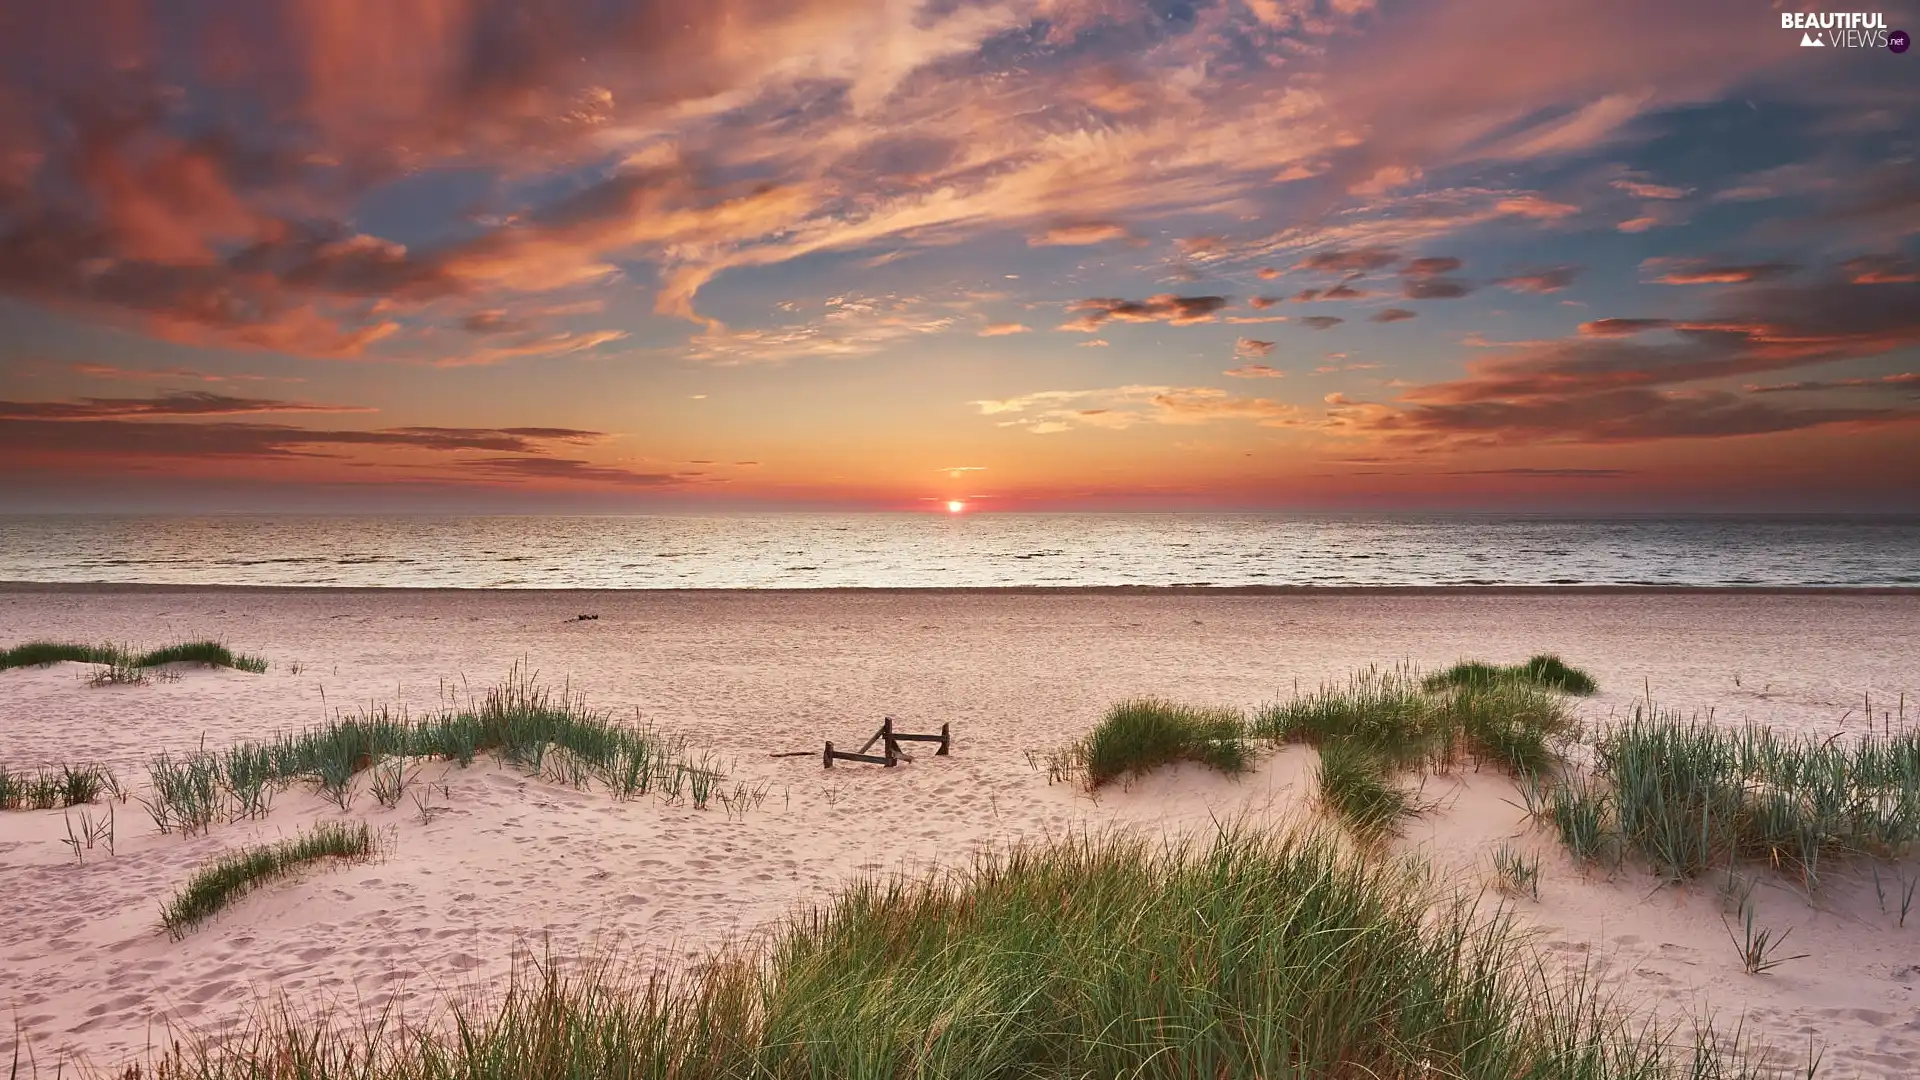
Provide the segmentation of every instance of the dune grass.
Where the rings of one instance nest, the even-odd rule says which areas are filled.
[[[1253,735],[1274,743],[1302,743],[1318,746],[1337,740],[1350,740],[1371,748],[1376,754],[1399,765],[1410,766],[1433,754],[1444,735],[1435,697],[1426,692],[1410,668],[1368,668],[1349,677],[1346,685],[1328,684],[1286,702],[1267,705],[1256,713],[1250,729]]]
[[[170,1080],[543,1080],[554,1077],[673,1078],[874,1078],[1130,1077],[1145,1080],[1256,1076],[1279,1080],[1344,1077],[1569,1080],[1757,1079],[1782,1075],[1755,1053],[1725,1048],[1708,1032],[1682,1032],[1616,1011],[1591,981],[1547,974],[1507,916],[1448,900],[1414,863],[1354,859],[1324,834],[1277,837],[1229,829],[1208,844],[1159,846],[1130,835],[1069,839],[981,858],[967,870],[854,884],[746,950],[687,969],[643,974],[613,962],[525,967],[487,1002],[451,1005],[452,1017],[440,1026],[403,1023],[390,1012],[355,1025],[285,1010],[262,1017],[250,1031],[216,1042],[174,1044],[155,1065]]]
[[[1371,747],[1352,739],[1332,739],[1321,743],[1315,779],[1321,806],[1345,821],[1363,840],[1373,840],[1397,832],[1402,818],[1414,812],[1411,796],[1394,784],[1392,765]]]
[[[253,890],[310,865],[327,860],[369,860],[377,853],[372,831],[365,822],[354,825],[322,821],[309,833],[272,844],[245,847],[227,852],[199,870],[161,911],[161,926],[177,941],[210,917]]]
[[[1353,674],[1344,685],[1330,684],[1258,710],[1249,728],[1251,736],[1276,744],[1302,743],[1318,747],[1321,759],[1316,779],[1321,805],[1347,822],[1361,837],[1374,838],[1397,830],[1397,822],[1415,808],[1411,797],[1393,782],[1396,774],[1413,770],[1449,770],[1465,756],[1498,766],[1517,778],[1543,776],[1559,768],[1561,756],[1556,744],[1572,733],[1572,716],[1558,692],[1545,684],[1505,677],[1457,683],[1424,679],[1410,668],[1371,668]]]
[[[110,769],[100,765],[69,765],[42,767],[31,771],[0,768],[0,810],[42,810],[90,804],[102,795],[118,792],[119,784]]]
[[[516,667],[505,681],[460,706],[416,719],[374,707],[268,741],[238,744],[225,750],[158,756],[148,766],[153,789],[147,807],[161,831],[197,832],[220,820],[265,815],[273,792],[307,781],[346,810],[354,797],[356,778],[378,763],[393,758],[439,758],[465,767],[484,754],[537,774],[552,772],[580,788],[595,779],[619,799],[653,794],[705,808],[726,776],[709,758],[692,754],[686,739],[618,721],[588,707],[564,688],[557,693],[539,683],[536,675]]]
[[[189,662],[259,673],[267,671],[265,658],[233,653],[226,645],[210,640],[168,646],[144,652],[138,652],[116,645],[90,645],[54,642],[31,642],[0,652],[0,670],[18,667],[41,666],[63,661],[100,664],[122,669],[149,668],[173,662]]]
[[[1579,696],[1588,696],[1597,692],[1598,684],[1589,673],[1568,665],[1557,655],[1539,653],[1520,665],[1500,666],[1478,661],[1464,661],[1428,677],[1425,682],[1427,689],[1436,691],[1449,686],[1468,688],[1484,688],[1507,682],[1524,682]]]
[[[1244,771],[1251,761],[1241,716],[1233,710],[1187,706],[1149,698],[1117,702],[1082,743],[1085,778],[1090,789],[1181,761],[1199,762],[1230,775]]]
[[[1782,735],[1763,728],[1732,729],[1685,719],[1670,711],[1643,705],[1630,721],[1602,734],[1597,744],[1593,777],[1581,791],[1563,796],[1568,822],[1559,829],[1575,853],[1598,844],[1612,844],[1644,858],[1656,872],[1673,879],[1690,878],[1734,860],[1756,860],[1800,874],[1809,892],[1817,886],[1823,868],[1836,860],[1858,857],[1899,858],[1911,854],[1920,838],[1920,732],[1870,732],[1846,738]]]
[[[111,663],[125,656],[125,651],[115,646],[95,646],[50,642],[30,642],[0,652],[0,670],[20,667],[49,665],[56,662]]]

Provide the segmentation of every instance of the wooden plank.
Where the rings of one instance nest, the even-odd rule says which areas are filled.
[[[869,752],[876,742],[880,742],[891,734],[892,717],[885,717],[881,727],[861,748],[859,752],[863,754]]]
[[[890,757],[832,750],[829,743],[824,756],[825,766],[831,768],[833,760],[850,761],[876,764],[892,767],[896,761]]]

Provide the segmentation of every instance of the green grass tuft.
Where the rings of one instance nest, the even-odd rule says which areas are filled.
[[[1483,689],[1513,681],[1524,682],[1579,696],[1588,696],[1597,692],[1598,684],[1588,673],[1568,665],[1555,654],[1539,654],[1522,664],[1503,667],[1479,661],[1464,661],[1428,677],[1424,683],[1429,691],[1438,691],[1448,687]]]
[[[265,816],[274,792],[296,782],[308,782],[345,811],[352,802],[358,776],[390,758],[438,758],[466,766],[484,753],[537,775],[558,769],[575,787],[597,779],[619,799],[654,794],[705,809],[726,776],[706,757],[690,753],[686,739],[615,721],[564,690],[556,694],[516,666],[504,682],[465,704],[415,720],[380,707],[280,736],[269,742],[239,744],[222,751],[201,751],[178,757],[164,754],[151,760],[152,798],[146,805],[160,831],[200,832],[220,819]]]
[[[1658,873],[1676,879],[1692,877],[1736,859],[1750,859],[1798,871],[1809,891],[1817,886],[1823,867],[1833,860],[1858,857],[1899,858],[1911,854],[1920,840],[1920,732],[1870,733],[1847,739],[1780,735],[1763,728],[1728,729],[1655,709],[1651,714],[1637,709],[1634,719],[1602,735],[1596,750],[1595,782],[1602,787],[1609,815],[1602,826],[1626,848],[1646,859]]]
[[[87,645],[52,642],[31,642],[0,652],[0,670],[18,667],[41,666],[64,661],[108,665],[111,670],[129,672],[175,662],[189,662],[259,673],[266,672],[267,662],[264,658],[234,653],[225,645],[212,641],[199,641],[164,647],[142,653],[111,645]],[[138,681],[129,675],[106,680],[116,682]]]
[[[1527,897],[1537,901],[1539,897],[1539,855],[1523,853],[1509,842],[1503,842],[1493,855],[1496,888],[1505,894],[1517,897]]]
[[[507,981],[488,1004],[456,1004],[446,1035],[399,1021],[327,1024],[286,1010],[231,1038],[169,1047],[154,1072],[177,1080],[536,1080],[561,1076],[672,1080],[1064,1077],[1197,1078],[1450,1077],[1459,1080],[1668,1080],[1692,1075],[1744,1080],[1780,1075],[1699,1032],[1690,1037],[1614,1010],[1593,981],[1561,980],[1535,959],[1509,917],[1449,902],[1408,862],[1355,859],[1327,836],[1279,837],[1228,831],[1206,846],[1158,846],[1128,835],[1017,848],[958,872],[856,884],[776,931],[754,954],[722,956],[697,968],[635,977],[610,960],[578,967],[550,964]]]
[[[161,911],[161,926],[177,941],[210,917],[256,888],[322,860],[366,860],[373,857],[377,847],[369,826],[322,822],[307,834],[273,844],[245,847],[225,853],[198,871]]]
[[[169,663],[199,663],[207,666],[232,668],[258,674],[265,672],[267,665],[263,658],[234,653],[224,644],[209,640],[204,640],[155,649],[140,656],[137,661],[139,666],[151,667]]]
[[[1572,729],[1572,716],[1562,699],[1551,691],[1529,682],[1502,680],[1490,684],[1453,686],[1439,693],[1436,703],[1443,728],[1459,732],[1458,741],[1479,759],[1494,762],[1516,776],[1548,776],[1558,765],[1558,755],[1551,743]]]
[[[70,765],[17,771],[0,766],[0,810],[42,810],[92,804],[103,794],[114,794],[120,790],[117,780],[109,769],[100,765]]]
[[[1599,862],[1614,846],[1608,831],[1609,812],[1607,793],[1587,780],[1576,780],[1553,788],[1548,795],[1548,812],[1555,831],[1566,848],[1577,859],[1588,862]]]
[[[1524,664],[1519,666],[1518,673],[1524,680],[1577,696],[1590,696],[1598,692],[1598,683],[1591,675],[1584,671],[1566,664],[1557,655],[1541,654],[1531,658]]]
[[[125,658],[125,651],[113,646],[95,646],[50,642],[30,642],[0,652],[0,670],[20,667],[49,665],[58,662],[73,662],[109,664]]]
[[[1397,832],[1401,819],[1413,812],[1412,800],[1407,793],[1394,785],[1390,764],[1371,748],[1352,740],[1336,739],[1320,744],[1316,783],[1322,805],[1347,823],[1360,838],[1370,841]]]
[[[1410,765],[1428,756],[1442,737],[1433,700],[1410,669],[1398,667],[1389,669],[1371,668],[1351,676],[1345,686],[1327,685],[1290,701],[1263,706],[1256,714],[1250,730],[1254,736],[1276,743],[1302,742],[1315,746],[1334,739],[1353,740],[1398,763]]]
[[[1239,714],[1233,710],[1198,708],[1152,699],[1140,699],[1116,703],[1083,743],[1085,778],[1090,789],[1180,761],[1196,761],[1231,775],[1246,770],[1251,756],[1245,738],[1245,726]]]

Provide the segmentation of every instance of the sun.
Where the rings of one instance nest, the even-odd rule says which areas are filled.
[[[946,507],[949,513],[958,514],[962,512],[966,506],[965,502],[960,500],[950,500],[946,503]]]

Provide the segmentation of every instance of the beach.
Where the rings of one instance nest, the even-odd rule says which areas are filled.
[[[604,949],[683,959],[766,925],[856,875],[961,863],[984,847],[1082,830],[1206,831],[1218,820],[1294,821],[1308,814],[1310,749],[1286,748],[1237,779],[1182,765],[1094,796],[1036,770],[1027,754],[1081,737],[1117,699],[1147,696],[1249,709],[1380,664],[1436,669],[1466,657],[1507,663],[1551,651],[1595,674],[1602,692],[1577,704],[1580,719],[1599,725],[1651,700],[1724,723],[1817,734],[1858,731],[1920,701],[1920,593],[1908,591],[1568,590],[933,590],[594,592],[12,586],[0,590],[0,645],[53,640],[153,646],[210,637],[270,661],[266,673],[178,666],[178,679],[94,688],[74,663],[0,671],[0,762],[13,766],[104,762],[138,794],[151,755],[260,739],[372,705],[423,715],[498,683],[516,665],[608,712],[685,736],[760,796],[742,809],[613,799],[495,764],[421,763],[417,783],[435,785],[438,812],[359,798],[346,813],[300,785],[281,795],[266,818],[214,826],[206,836],[159,835],[137,801],[115,803],[115,850],[70,851],[62,810],[0,813],[0,1005],[17,1024],[0,1031],[0,1060],[24,1037],[40,1069],[78,1058],[106,1071],[194,1031],[215,1032],[283,994],[306,1009],[434,1011],[447,997],[503,979],[519,951],[567,956]],[[1495,770],[1428,776],[1421,792],[1433,805],[1396,844],[1467,882],[1484,877],[1489,851],[1505,840],[1540,852],[1540,899],[1514,901],[1544,955],[1595,967],[1627,1003],[1678,1018],[1709,1011],[1794,1054],[1814,1040],[1832,1076],[1913,1076],[1920,1063],[1920,917],[1896,926],[1861,869],[1833,875],[1809,902],[1789,876],[1762,877],[1758,904],[1806,957],[1760,977],[1743,973],[1712,886],[1663,887],[1642,872],[1582,870],[1525,819],[1514,784]],[[158,931],[157,908],[200,864],[226,849],[341,817],[369,822],[384,837],[378,860],[304,875],[260,889],[179,942]],[[886,715],[904,731],[953,731],[953,753],[891,768],[819,762],[823,741],[857,749]]]

